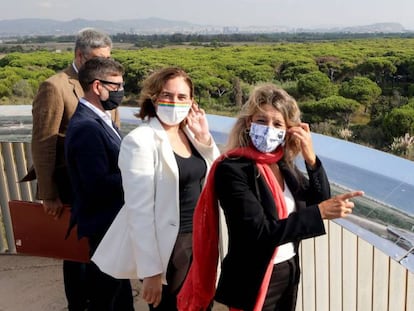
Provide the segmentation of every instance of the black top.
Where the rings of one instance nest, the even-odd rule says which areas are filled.
[[[192,232],[193,222],[193,215],[196,204],[200,194],[207,169],[205,161],[191,143],[190,144],[192,153],[190,157],[186,158],[180,156],[174,152],[179,171],[179,191],[180,213],[180,222],[179,233],[185,233]]]

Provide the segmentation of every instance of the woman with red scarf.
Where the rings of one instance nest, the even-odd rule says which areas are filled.
[[[283,90],[272,84],[265,84],[255,88],[244,106],[230,134],[227,150],[213,165],[195,211],[193,223],[193,264],[178,297],[178,310],[183,311],[204,311],[213,299],[228,306],[232,310],[256,311],[295,310],[300,272],[298,254],[298,248],[300,240],[325,234],[323,219],[331,219],[343,217],[352,212],[354,205],[348,198],[363,195],[362,191],[351,192],[330,198],[330,186],[324,169],[313,148],[309,125],[300,121],[300,112],[295,100]],[[227,225],[229,243],[227,253],[221,265],[221,272],[216,289],[219,226],[218,205],[223,209]],[[306,162],[307,178],[296,168],[294,161],[299,152]]]

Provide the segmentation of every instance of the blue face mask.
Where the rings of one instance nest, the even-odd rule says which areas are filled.
[[[284,143],[286,131],[282,129],[270,127],[252,122],[250,128],[249,135],[253,144],[257,150],[263,153],[267,153],[272,152],[280,145]]]

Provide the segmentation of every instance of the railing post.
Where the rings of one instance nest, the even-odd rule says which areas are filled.
[[[3,252],[17,252],[14,243],[13,228],[8,203],[11,199],[32,201],[32,190],[30,184],[24,183],[20,183],[17,181],[27,173],[27,162],[26,160],[24,143],[18,142],[0,142],[0,165],[1,169],[0,182],[0,196],[1,214],[0,231],[1,235],[0,244],[0,250]]]
[[[8,202],[10,199],[8,188],[8,178],[5,160],[4,159],[4,155],[5,143],[0,143],[0,206],[1,210],[0,219],[0,251],[3,252],[8,251],[12,248],[14,248],[12,227],[10,214],[8,206]]]
[[[25,156],[25,152],[24,143],[14,143],[13,146],[15,165],[16,165],[17,177],[16,184],[20,190],[21,197],[20,197],[22,200],[31,201],[33,200],[32,191],[31,187],[29,182],[18,183],[18,180],[19,180],[26,175],[28,166],[27,161]]]

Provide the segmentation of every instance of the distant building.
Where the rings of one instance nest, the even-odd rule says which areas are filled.
[[[223,27],[223,34],[230,34],[237,33],[239,32],[239,28],[237,27],[233,27],[225,26],[227,27]]]

